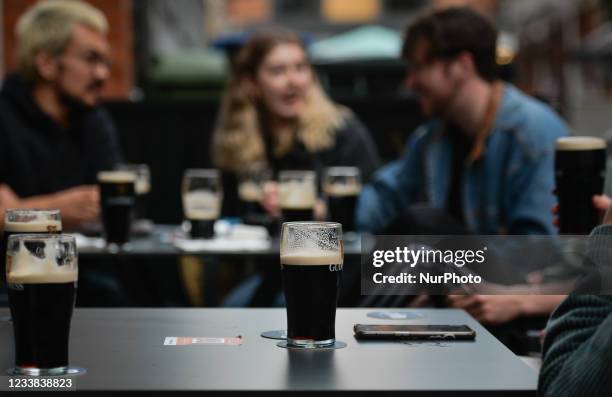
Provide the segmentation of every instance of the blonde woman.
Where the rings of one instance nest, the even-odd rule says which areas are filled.
[[[358,166],[366,180],[379,165],[379,157],[374,144],[367,130],[350,110],[333,103],[323,91],[308,60],[304,44],[296,34],[282,30],[260,32],[253,36],[238,53],[224,97],[213,140],[213,159],[216,166],[224,172],[226,184],[226,195],[235,194],[236,176],[264,168],[276,172],[287,169],[311,169],[319,173],[327,166]],[[274,184],[267,186],[264,204],[266,211],[273,215],[278,215],[278,201]]]

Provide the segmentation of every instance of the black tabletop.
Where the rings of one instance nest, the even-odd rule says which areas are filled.
[[[285,309],[75,309],[71,334],[71,364],[85,367],[88,373],[74,378],[77,391],[157,391],[171,393],[179,391],[220,393],[233,391],[274,392],[310,391],[379,393],[409,395],[535,395],[537,374],[463,311],[451,309],[407,310],[421,316],[414,320],[379,320],[366,316],[375,309],[338,309],[336,326],[337,338],[347,343],[347,347],[339,350],[313,351],[286,350],[276,346],[277,341],[260,338],[260,331],[285,328]],[[360,342],[354,339],[352,329],[355,323],[391,323],[423,324],[467,324],[477,332],[476,340],[472,342]],[[243,336],[242,345],[210,345],[164,346],[165,337],[234,337]],[[9,322],[0,322],[0,368],[9,368],[13,363],[13,332]],[[7,390],[9,377],[0,377],[1,390]],[[7,314],[6,310],[0,310],[0,315]]]

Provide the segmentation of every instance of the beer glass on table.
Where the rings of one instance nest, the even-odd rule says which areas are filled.
[[[15,349],[15,367],[9,371],[16,375],[60,375],[74,372],[69,372],[68,350],[70,325],[76,294],[78,271],[76,244],[74,237],[61,234],[20,234],[10,236],[7,243],[7,253],[6,274],[8,286],[9,304],[13,322]]]
[[[559,231],[563,234],[589,234],[593,228],[599,224],[599,213],[594,207],[592,200],[593,195],[602,194],[604,185],[606,165],[606,143],[603,139],[594,137],[574,137],[559,138],[556,143],[555,168],[556,192],[559,204]]]
[[[135,190],[136,176],[134,172],[122,170],[115,170],[111,171],[102,171],[97,174],[100,191],[101,211],[105,239],[109,248],[116,249],[123,247],[130,240],[131,227],[135,202]]]
[[[118,167],[119,170],[128,171],[134,173],[136,178],[134,187],[135,193],[135,197],[134,218],[137,220],[147,219],[147,205],[146,201],[151,189],[151,175],[149,166],[146,164],[123,164]]]
[[[56,209],[6,209],[4,217],[4,228],[0,256],[0,273],[2,282],[0,286],[4,286],[0,289],[5,294],[5,272],[6,250],[8,238],[12,235],[21,234],[58,234],[62,232],[62,225],[60,211]],[[0,317],[0,320],[7,320],[11,317]]]
[[[317,348],[334,346],[335,340],[335,317],[343,264],[343,248],[342,225],[334,222],[289,222],[282,225],[281,235],[280,256],[283,289],[286,302],[287,320],[287,347]]]
[[[190,236],[195,239],[209,239],[214,237],[214,226],[215,222],[220,216],[223,195],[219,171],[212,169],[187,169],[184,174],[182,184],[182,198],[184,215],[189,224]]]
[[[278,181],[279,201],[282,216],[281,217],[284,222],[303,221],[309,221],[313,219],[313,213],[317,197],[316,174],[314,171],[292,170],[279,171]]]
[[[323,188],[327,201],[328,219],[342,224],[344,232],[355,232],[355,216],[357,200],[361,190],[361,176],[359,168],[355,167],[328,167],[324,173]]]

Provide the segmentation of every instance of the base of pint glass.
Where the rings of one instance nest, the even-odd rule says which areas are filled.
[[[289,347],[304,348],[316,348],[329,347],[334,345],[335,339],[320,340],[320,341],[308,339],[299,339],[287,338],[287,344]]]
[[[76,375],[80,375],[86,373],[86,369],[80,367],[70,366],[62,366],[64,367],[50,368],[19,367],[11,368],[7,371],[9,375],[20,376],[57,376]]]
[[[277,343],[278,347],[289,349],[308,350],[312,351],[315,350],[331,350],[340,349],[346,347],[347,345],[346,343],[332,339],[332,343],[325,345],[292,345],[287,341],[282,341]]]

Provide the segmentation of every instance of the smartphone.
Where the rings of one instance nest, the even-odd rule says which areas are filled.
[[[403,324],[381,325],[354,324],[354,334],[357,339],[398,339],[421,340],[475,340],[476,332],[466,325],[409,325]]]

